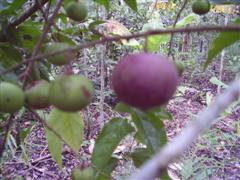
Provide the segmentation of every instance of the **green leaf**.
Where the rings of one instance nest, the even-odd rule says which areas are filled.
[[[72,149],[73,149],[77,154],[79,150],[82,142],[83,130],[83,121],[79,113],[80,112],[69,113],[71,112],[64,112],[59,110],[55,108],[55,109],[52,110],[47,121],[48,125],[61,135],[62,137],[67,143],[70,147]]]
[[[55,41],[59,42],[63,42],[67,43],[71,45],[76,45],[76,43],[70,38],[64,34],[59,32],[57,33],[53,33],[53,35],[52,35]]]
[[[159,51],[160,47],[161,44],[165,44],[169,42],[171,37],[169,34],[165,34],[163,35],[157,35],[149,36],[147,39],[147,47],[148,51],[152,52],[156,52]],[[162,23],[161,23],[158,18],[157,20],[152,20],[152,21],[145,24],[144,23],[143,30],[145,31],[147,30],[160,29],[164,28]],[[182,19],[177,22],[176,27],[181,27],[185,26],[189,24],[198,17],[194,14],[191,14]]]
[[[14,0],[10,5],[8,9],[12,11],[16,11],[20,9],[27,0]]]
[[[134,122],[136,126],[138,131],[136,135],[139,141],[146,145],[147,145],[147,149],[152,153],[156,153],[159,149],[161,147],[166,144],[167,140],[166,132],[164,126],[163,122],[153,113],[147,113],[137,110],[134,112],[136,113],[132,112],[132,119]]]
[[[22,58],[22,56],[19,52],[15,47],[8,43],[1,43],[0,41],[0,64],[4,65],[3,66],[3,67],[8,68],[20,62]]]
[[[36,22],[27,21],[19,26],[18,26],[17,30],[21,39],[22,45],[24,48],[33,49],[33,48],[36,44],[42,32],[41,33],[42,26],[41,24]]]
[[[167,120],[173,120],[173,118],[170,112],[167,111],[166,107],[162,106],[161,107],[155,108],[148,111],[148,112],[153,113],[160,119]]]
[[[118,160],[117,158],[112,157],[108,160],[107,165],[106,164],[102,170],[103,173],[107,175],[110,175],[112,171],[113,171],[117,164]]]
[[[23,5],[27,0],[14,0],[10,3],[4,2],[0,2],[0,14],[5,14],[9,16],[9,15],[13,15],[18,13],[17,12]],[[2,6],[4,7],[1,7]]]
[[[55,21],[58,20],[60,20],[65,24],[69,23],[68,22],[67,16],[66,13],[60,13],[56,16]]]
[[[192,22],[198,18],[198,16],[196,14],[192,13],[190,14],[177,22],[176,25],[176,27],[181,28],[179,27],[183,27],[187,25],[192,23]]]
[[[21,129],[20,134],[20,138],[22,142],[25,140],[25,139],[30,133],[32,129],[31,125],[30,127]]]
[[[160,47],[161,44],[168,43],[170,41],[170,37],[172,36],[169,35],[152,35],[154,36],[149,36],[147,39],[147,47],[148,51],[153,52],[159,51]]]
[[[115,111],[122,112],[126,112],[131,113],[132,109],[131,107],[122,102],[119,102],[114,109]]]
[[[221,32],[213,41],[211,47],[208,51],[208,56],[207,60],[204,65],[204,69],[206,69],[208,65],[212,62],[214,57],[215,57],[225,48],[231,45],[240,40],[240,33],[238,32]],[[240,24],[240,18],[237,18],[234,23],[236,24]]]
[[[103,5],[109,12],[110,6],[110,1],[108,0],[95,0],[95,2],[101,5]]]
[[[71,175],[71,179],[74,180],[92,180],[95,178],[93,177],[95,173],[93,169],[90,167],[83,170],[81,170],[81,167],[77,167],[75,168],[74,168]]]
[[[136,0],[124,0],[125,2],[132,10],[137,11],[138,9],[137,8],[137,4]]]
[[[56,162],[57,163],[59,168],[62,169],[62,146],[61,141],[53,132],[46,128],[45,127],[45,132],[47,140],[48,146],[49,151],[52,157]]]
[[[221,81],[216,77],[212,77],[209,81],[213,84],[219,86],[221,86],[222,88],[226,88],[229,86],[227,85]]]
[[[44,63],[40,62],[37,63],[40,74],[40,77],[45,80],[50,81],[49,74],[49,69]]]
[[[97,26],[106,22],[106,21],[101,20],[97,20],[92,22],[91,22],[88,27],[89,29],[93,29]]]
[[[140,148],[136,149],[132,154],[131,152],[131,156],[135,166],[138,167],[139,167],[145,162],[152,156],[148,151],[146,148]]]
[[[6,81],[14,83],[17,83],[17,78],[16,74],[12,72],[9,72],[5,74],[0,76],[0,80]],[[0,64],[0,73],[6,70],[2,65],[1,61]]]
[[[126,119],[114,118],[108,123],[103,127],[102,131],[98,137],[97,137],[92,157],[92,163],[100,170],[104,169],[104,168],[107,164],[113,152],[118,145],[119,143],[125,136],[133,131],[133,126],[129,125]]]
[[[134,151],[136,152],[131,153],[131,157],[133,161],[135,166],[138,167],[140,167],[142,165],[154,155],[155,154],[150,153],[146,148],[139,148]],[[163,170],[160,176],[161,178],[161,179],[165,180],[169,180],[171,179],[168,174],[168,171],[167,170]]]
[[[104,168],[99,171],[98,171],[96,180],[110,180],[111,178],[111,172],[113,171],[117,164],[118,160],[117,158],[111,157],[108,161],[104,167]]]
[[[3,31],[6,37],[8,42],[12,43],[14,45],[20,46],[22,45],[21,38],[21,37],[17,29],[16,28],[9,25],[7,25],[5,26]]]

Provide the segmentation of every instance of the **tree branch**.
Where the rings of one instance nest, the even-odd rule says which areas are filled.
[[[171,142],[160,150],[156,155],[140,168],[140,172],[133,174],[130,178],[130,180],[151,180],[156,178],[160,175],[162,170],[168,166],[168,164],[181,155],[188,147],[191,143],[195,141],[200,134],[210,126],[212,122],[216,119],[218,115],[240,96],[240,79],[235,80],[225,92],[217,97],[212,105],[207,108],[199,114],[197,119],[190,124],[187,128]]]
[[[188,0],[185,0],[182,6],[177,15],[173,25],[173,27],[174,29],[176,25],[178,20],[179,19],[181,14],[185,7],[188,2]],[[172,44],[174,35],[172,32],[171,37],[169,44],[169,48],[168,55],[169,57],[171,53]]]
[[[47,34],[54,22],[54,19],[58,13],[60,8],[63,1],[64,0],[58,0],[56,7],[54,10],[54,11],[51,17],[47,20],[45,25],[43,29],[43,31],[36,44],[32,52],[32,57],[30,57],[34,60],[28,62],[30,63],[28,65],[28,66],[26,70],[23,74],[24,79],[23,82],[23,86],[27,85],[26,84],[26,81],[29,74],[31,73],[34,62],[36,60],[35,58],[40,50],[42,43],[45,38]]]
[[[23,22],[27,19],[33,14],[37,11],[38,11],[39,7],[38,3],[35,2],[33,6],[31,7],[25,12],[17,18],[17,19],[10,23],[11,26],[17,26]],[[40,4],[42,5],[40,6],[42,6],[48,2],[50,0],[42,0]]]
[[[71,47],[64,50],[57,51],[49,53],[38,55],[35,56],[24,60],[20,63],[0,73],[0,75],[6,74],[8,72],[18,68],[22,65],[38,59],[42,59],[51,56],[58,54],[63,53],[70,51],[75,51],[79,49],[83,49],[95,46],[95,45],[102,44],[109,42],[115,42],[120,40],[123,39],[129,40],[135,38],[148,37],[146,36],[155,35],[165,34],[176,33],[183,33],[204,32],[210,32],[214,31],[223,32],[239,32],[240,30],[240,25],[217,26],[214,25],[210,26],[199,26],[193,27],[175,28],[152,30],[146,32],[136,33],[134,34],[121,36],[107,37],[103,39],[84,43],[77,46]]]
[[[47,124],[47,122],[38,115],[37,112],[33,111],[35,110],[30,109],[29,110],[41,124],[43,124],[46,128],[57,136],[60,140],[66,144],[68,143],[63,139],[61,135],[50,126]]]

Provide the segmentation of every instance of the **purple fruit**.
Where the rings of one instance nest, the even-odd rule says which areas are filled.
[[[142,53],[140,54],[135,54],[124,56],[117,65],[114,70],[112,80],[114,90],[121,101],[131,106],[144,110],[159,106],[168,102],[168,101],[173,95],[176,89],[178,82],[178,73],[176,68],[174,64],[170,62],[168,58],[164,56],[147,53]]]

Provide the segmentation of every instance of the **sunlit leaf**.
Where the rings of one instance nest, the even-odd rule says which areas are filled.
[[[78,111],[73,113],[69,112],[64,112],[57,109],[53,109],[51,112],[47,121],[48,125],[61,135],[61,136],[76,153],[78,153],[79,150],[82,142],[83,130],[83,121]]]
[[[110,8],[110,1],[108,0],[95,0],[95,2],[101,5],[103,5],[108,11]]]
[[[179,27],[183,27],[187,25],[192,23],[192,22],[198,18],[198,16],[196,14],[192,13],[188,15],[187,16],[180,20],[176,23],[176,27],[181,28]]]
[[[204,69],[206,69],[208,65],[212,62],[214,57],[215,57],[225,48],[231,45],[240,40],[240,33],[238,32],[222,32],[217,36],[218,37],[214,39],[212,43],[211,48],[209,48],[208,52],[208,56],[207,60],[204,65]],[[239,18],[233,23],[240,24],[240,18]]]
[[[59,33],[53,33],[52,35],[55,41],[58,42],[63,42],[67,43],[71,45],[76,45],[76,43],[69,37],[63,33],[57,32]]]
[[[209,81],[213,84],[219,86],[221,86],[223,88],[227,88],[228,86],[217,78],[218,77],[212,77]]]
[[[137,11],[138,10],[137,5],[137,4],[136,0],[124,0],[125,2],[132,10]]]

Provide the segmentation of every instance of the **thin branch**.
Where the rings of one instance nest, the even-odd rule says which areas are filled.
[[[7,138],[12,124],[13,122],[14,114],[10,114],[9,119],[8,117],[7,123],[5,127],[6,127],[5,133],[3,141],[0,145],[1,146],[0,149],[0,157],[2,157],[5,147],[6,141],[7,143]]]
[[[35,117],[35,119],[36,117],[38,121],[44,125],[47,129],[53,133],[63,142],[67,145],[68,145],[68,144],[60,134],[50,126],[48,125],[46,121],[39,116],[34,110],[30,109],[29,108],[30,113],[31,111],[32,113]],[[74,150],[73,152],[76,156],[77,157],[79,156]]]
[[[174,29],[176,25],[178,20],[179,19],[181,14],[185,7],[188,2],[188,0],[185,0],[183,4],[176,17],[173,25],[173,27]],[[169,44],[169,48],[168,55],[169,57],[171,53],[172,44],[174,35],[172,32],[171,37]]]
[[[156,178],[160,175],[162,170],[167,167],[169,163],[170,163],[178,157],[182,155],[182,154],[197,138],[197,137],[207,129],[224,109],[225,109],[240,96],[240,79],[235,80],[225,92],[217,97],[212,105],[207,108],[199,114],[197,119],[190,124],[187,128],[171,142],[160,150],[156,155],[145,164],[141,167],[139,171],[131,176],[129,180],[151,180]]]
[[[66,144],[68,144],[62,137],[59,133],[55,131],[52,127],[47,124],[46,121],[41,118],[36,112],[31,109],[28,110],[35,116],[35,117],[39,122],[43,124],[46,128],[52,132],[62,141]]]
[[[159,0],[155,0],[153,7],[150,13],[149,14],[148,18],[145,19],[147,19],[151,18],[152,14],[154,13],[155,9],[157,6],[157,4]]]
[[[22,61],[22,62],[0,73],[0,75],[6,74],[8,72],[18,68],[22,65],[38,59],[42,59],[51,56],[58,54],[64,53],[70,51],[75,51],[79,49],[83,49],[95,46],[95,45],[102,44],[109,42],[120,41],[118,40],[124,39],[129,40],[135,38],[148,37],[146,36],[155,35],[165,34],[176,33],[183,33],[204,32],[210,32],[214,31],[223,32],[223,31],[230,32],[239,32],[240,30],[240,26],[238,25],[218,26],[213,25],[211,26],[199,26],[193,27],[175,28],[152,30],[146,32],[136,33],[134,34],[121,36],[107,37],[103,39],[84,43],[77,46],[72,47],[62,50],[44,54],[38,55],[35,56]]]
[[[22,77],[26,78],[23,80],[23,86],[27,85],[26,84],[27,77],[28,77],[32,70],[33,64],[34,64],[35,56],[37,56],[37,55],[40,50],[42,43],[44,40],[47,34],[54,22],[54,19],[58,13],[60,9],[61,5],[63,1],[64,0],[59,0],[57,3],[56,8],[55,8],[53,13],[51,17],[48,19],[45,25],[42,33],[38,40],[36,45],[35,46],[33,50],[32,55],[33,60],[29,62],[28,66],[26,70],[23,75],[25,75]],[[38,4],[37,5],[38,7]]]
[[[36,3],[25,12],[17,18],[17,19],[10,23],[11,26],[17,26],[23,22],[27,19],[37,11],[38,11],[39,7],[37,3]],[[50,0],[42,0],[41,2],[41,6],[42,6],[48,2]]]

